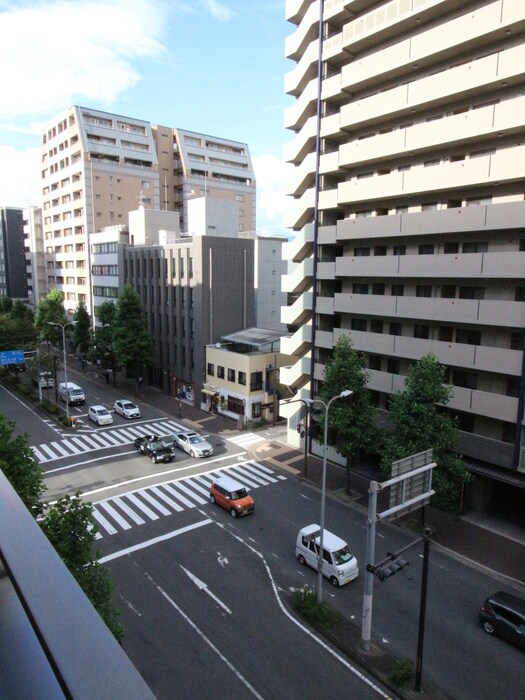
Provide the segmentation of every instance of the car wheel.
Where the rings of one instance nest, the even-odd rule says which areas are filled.
[[[155,464],[157,463],[157,459],[155,455],[152,455],[151,457],[151,461]]]
[[[299,563],[304,566],[306,565],[306,561],[303,555],[299,555],[298,558]]]
[[[334,576],[333,576],[331,577],[330,578],[330,582],[333,586],[337,588],[339,587],[339,583],[338,579]]]
[[[488,634],[492,635],[495,633],[495,629],[493,624],[489,621],[487,620],[483,622],[483,628]]]
[[[214,494],[210,494],[210,502],[213,504],[215,504],[216,501],[214,496],[212,495]]]
[[[232,518],[236,518],[237,516],[237,512],[233,507],[230,511],[230,516],[231,514]]]
[[[190,456],[193,458],[197,457],[196,456],[195,452],[192,449],[190,452]]]

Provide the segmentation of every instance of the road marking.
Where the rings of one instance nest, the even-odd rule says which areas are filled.
[[[190,579],[199,589],[203,591],[208,595],[224,610],[231,615],[232,611],[215,595],[211,591],[208,587],[207,584],[202,581],[196,576],[186,569],[181,565],[180,565],[182,569],[187,575]]]
[[[257,443],[265,440],[266,438],[263,437],[254,433],[244,433],[241,435],[230,438],[227,438],[228,441],[243,447]]]

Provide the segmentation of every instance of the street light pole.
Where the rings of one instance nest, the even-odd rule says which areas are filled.
[[[67,355],[66,350],[65,331],[65,327],[74,325],[77,321],[74,321],[63,324],[56,322],[45,322],[49,325],[60,327],[62,331],[63,347],[64,376],[65,383],[66,385],[66,390],[68,386],[67,369]],[[69,402],[66,394],[66,412],[67,422],[69,426],[70,415],[69,414]]]
[[[320,534],[318,558],[318,573],[317,596],[317,603],[322,604],[322,569],[323,557],[324,535],[325,511],[326,481],[327,455],[328,412],[331,405],[335,400],[348,397],[354,393],[350,390],[343,390],[341,393],[333,397],[326,403],[320,399],[303,399],[308,403],[313,404],[317,402],[323,405],[325,409],[324,422],[324,442],[322,472],[321,495]]]

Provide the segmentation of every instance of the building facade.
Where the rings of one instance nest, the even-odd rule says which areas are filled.
[[[28,302],[35,309],[39,302],[47,295],[46,274],[46,265],[42,227],[42,208],[34,206],[26,208],[23,212],[24,240],[26,267],[26,274],[28,290]]]
[[[28,300],[28,289],[25,252],[23,213],[22,208],[8,207],[0,207],[0,296],[5,296],[15,299]]]
[[[389,397],[402,389],[410,364],[431,352],[444,364],[453,393],[448,410],[458,419],[460,438],[458,449],[476,478],[469,490],[469,506],[481,509],[504,507],[523,513],[525,490],[523,436],[525,289],[525,77],[522,70],[525,57],[525,4],[503,0],[439,1],[287,0],[286,15],[294,29],[286,41],[286,56],[296,63],[285,79],[286,91],[297,98],[285,115],[286,126],[296,134],[287,148],[287,159],[296,166],[290,194],[296,199],[288,223],[296,237],[285,246],[284,256],[297,264],[282,283],[289,301],[281,316],[295,334],[281,348],[297,360],[280,377],[307,394],[318,391],[325,365],[339,336],[348,334],[354,347],[368,357],[369,387],[379,410],[386,410]]]

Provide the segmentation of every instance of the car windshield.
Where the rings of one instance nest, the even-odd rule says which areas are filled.
[[[123,408],[127,410],[131,410],[136,408],[136,406],[132,403],[128,403],[124,402],[122,405]]]
[[[231,493],[231,497],[234,501],[235,500],[247,497],[247,492],[245,488],[241,488]]]
[[[352,559],[353,557],[348,545],[339,550],[333,553],[333,557],[336,565],[340,565],[346,563]]]
[[[203,438],[199,436],[191,436],[189,439],[190,443],[195,444],[202,442],[204,442]]]
[[[166,444],[159,440],[160,441],[151,441],[149,447],[152,449],[161,449],[166,447]]]

